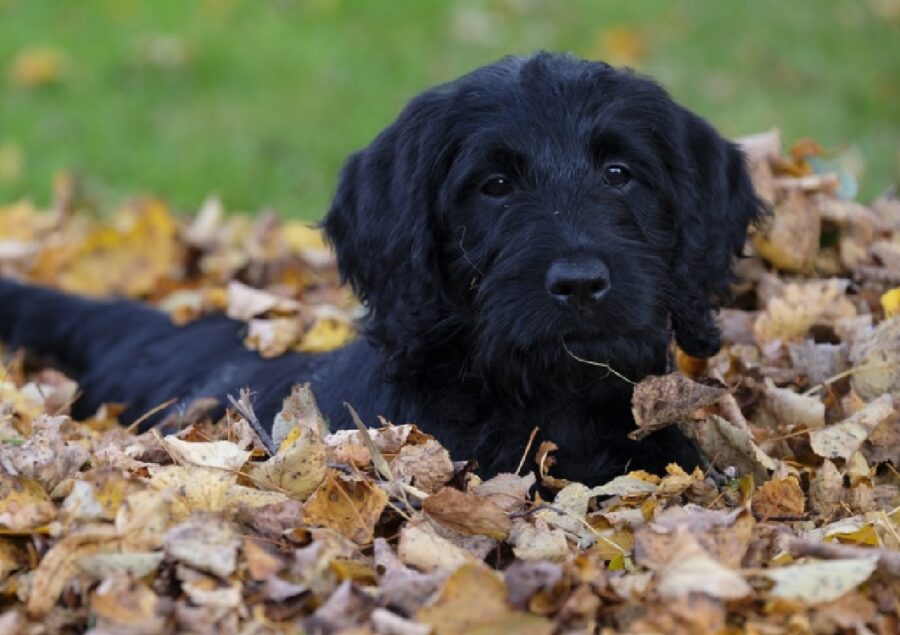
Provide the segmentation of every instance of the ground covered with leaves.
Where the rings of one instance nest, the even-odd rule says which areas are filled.
[[[465,457],[450,457],[437,440],[405,422],[359,422],[359,430],[330,433],[306,387],[296,387],[273,424],[272,441],[260,439],[250,397],[239,393],[223,421],[210,421],[202,402],[180,414],[177,434],[135,433],[115,420],[122,406],[110,403],[85,422],[66,415],[79,390],[74,380],[10,350],[0,385],[0,633],[372,633],[383,635],[502,633],[896,633],[900,627],[900,363],[900,201],[890,192],[865,206],[846,197],[854,188],[813,142],[799,142],[784,154],[776,132],[745,139],[758,189],[775,213],[751,238],[753,255],[741,261],[735,303],[719,315],[726,345],[716,357],[701,361],[677,354],[679,373],[646,379],[634,388],[635,437],[675,424],[696,441],[710,464],[690,473],[673,464],[662,477],[634,471],[595,488],[554,478],[554,446],[546,442],[518,472],[481,480]],[[0,208],[0,272],[82,293],[127,295],[154,303],[181,322],[217,310],[248,322],[246,344],[266,356],[334,348],[353,336],[354,299],[338,287],[332,258],[316,231],[263,214],[253,219],[227,215],[211,199],[194,218],[176,219],[162,201],[143,199],[101,218],[84,214],[72,178],[59,177],[52,209],[40,212],[25,202]]]

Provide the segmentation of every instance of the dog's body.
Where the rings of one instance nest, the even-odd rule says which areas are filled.
[[[360,340],[339,351],[321,355],[290,355],[267,362],[241,347],[238,324],[217,316],[178,329],[164,315],[131,302],[87,300],[0,281],[0,338],[56,356],[79,372],[84,394],[74,414],[88,414],[103,401],[128,401],[127,421],[169,398],[223,397],[248,384],[255,392],[259,419],[269,424],[292,384],[310,380],[324,414],[337,427],[350,423],[342,402],[351,403],[370,424],[378,414],[397,422],[413,421],[439,438],[455,458],[476,458],[485,474],[516,468],[534,426],[558,445],[558,475],[593,483],[622,472],[627,465],[659,471],[667,462],[694,463],[694,451],[676,431],[662,431],[639,443],[629,442],[631,380],[664,372],[671,335],[689,354],[710,355],[719,345],[713,314],[717,299],[727,295],[732,257],[743,245],[747,226],[761,211],[739,152],[701,119],[673,103],[658,85],[620,70],[559,55],[540,54],[530,58],[509,58],[418,96],[369,147],[349,158],[324,228],[335,247],[341,272],[368,308]]]

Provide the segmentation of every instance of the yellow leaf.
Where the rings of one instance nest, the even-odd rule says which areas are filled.
[[[356,331],[351,321],[340,315],[335,314],[329,315],[324,312],[320,312],[312,326],[303,335],[295,349],[301,352],[326,352],[342,346],[354,339]]]
[[[246,472],[255,485],[260,488],[278,491],[300,500],[305,500],[319,486],[326,474],[327,448],[321,436],[309,428],[302,428],[299,434],[287,436],[284,440],[276,455],[261,463],[251,463],[247,465]]]
[[[373,539],[375,525],[389,500],[387,494],[379,487],[366,480],[355,480],[343,477],[337,471],[331,471],[323,483],[308,500],[304,506],[303,517],[304,522],[330,528],[359,544],[369,544]]]
[[[182,248],[178,242],[178,225],[164,203],[150,198],[134,208],[123,209],[111,222],[96,229],[81,244],[70,265],[61,273],[58,283],[65,290],[92,295],[124,294],[130,296],[142,296],[150,293],[159,281],[170,275],[177,262]]]
[[[9,475],[0,469],[0,526],[13,530],[23,530],[32,529],[45,524],[52,520],[56,515],[56,509],[46,493],[37,482],[30,479]]]
[[[891,318],[900,315],[900,287],[896,287],[886,292],[881,296],[880,301],[884,311],[886,318]]]

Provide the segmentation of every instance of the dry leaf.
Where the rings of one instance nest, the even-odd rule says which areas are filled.
[[[310,427],[298,427],[283,440],[276,454],[264,462],[247,464],[246,473],[257,487],[274,490],[304,501],[322,482],[326,474],[327,448],[320,434]]]
[[[445,539],[439,536],[433,531],[421,525],[408,524],[401,529],[400,540],[397,551],[400,559],[403,563],[417,568],[423,571],[452,570],[472,560],[472,555]]]
[[[10,475],[0,471],[0,527],[15,531],[26,531],[43,525],[54,519],[57,512],[45,491],[33,480]]]
[[[227,313],[228,317],[235,320],[246,321],[269,312],[284,315],[292,315],[298,313],[301,309],[300,303],[295,300],[251,287],[240,282],[232,280],[228,283]]]
[[[753,511],[758,516],[765,518],[776,518],[784,516],[793,517],[799,517],[803,515],[805,507],[805,500],[803,492],[796,478],[792,477],[781,479],[773,479],[764,483],[753,495],[752,500]]]
[[[290,395],[284,399],[282,409],[277,413],[273,422],[271,434],[273,441],[278,448],[295,428],[306,429],[323,437],[328,433],[327,424],[318,407],[309,383],[292,386]]]
[[[437,493],[423,500],[423,510],[438,522],[457,532],[469,535],[483,535],[499,540],[504,540],[512,527],[512,523],[504,510],[489,499],[466,493],[445,486]]]
[[[784,388],[778,388],[769,377],[765,379],[766,406],[779,423],[800,426],[811,429],[823,427],[825,421],[825,406],[819,398],[800,394]]]
[[[79,571],[78,562],[84,557],[99,553],[116,552],[120,546],[115,530],[107,525],[99,528],[92,527],[70,533],[61,539],[46,553],[35,571],[29,587],[26,608],[31,617],[42,617],[52,609],[69,579]]]
[[[764,228],[753,235],[753,243],[760,256],[777,268],[794,272],[802,272],[811,270],[818,252],[821,223],[818,206],[811,196],[800,190],[791,190],[783,199],[774,206],[773,213]]]
[[[321,485],[306,502],[303,513],[303,518],[306,523],[330,528],[359,544],[369,544],[373,539],[375,525],[388,502],[388,497],[383,490],[369,481],[347,478],[335,471],[330,471]]]
[[[165,536],[165,551],[170,558],[177,560],[197,569],[209,572],[223,578],[231,575],[235,571],[237,550],[240,545],[240,538],[230,523],[217,516],[209,514],[196,514],[187,520],[169,529]]]
[[[766,480],[767,471],[774,470],[776,466],[775,461],[759,448],[747,431],[716,415],[711,415],[701,422],[695,422],[680,428],[686,435],[696,441],[700,449],[718,469],[736,468],[740,474],[754,474],[759,482]]]
[[[894,399],[900,399],[900,317],[895,317],[881,323],[873,332],[854,344],[851,349],[850,355],[855,371],[851,379],[853,387],[864,400],[873,400],[889,392]]]
[[[874,571],[877,565],[877,558],[862,558],[858,559],[838,559],[806,564],[798,564],[770,569],[765,572],[766,577],[775,582],[775,586],[770,592],[771,596],[799,600],[808,603],[820,603],[834,600],[842,596],[866,581]]]
[[[849,281],[837,279],[827,279],[785,284],[778,295],[769,301],[764,312],[757,318],[754,327],[757,342],[761,348],[776,342],[786,343],[805,339],[808,331],[815,324],[834,324],[841,319],[856,316],[857,310],[845,295]]]
[[[422,445],[404,445],[389,463],[391,471],[395,478],[407,483],[428,494],[436,492],[451,479],[454,473],[453,463],[447,450],[433,439],[429,439]]]
[[[529,493],[536,481],[535,475],[531,472],[524,476],[508,473],[500,473],[490,479],[479,484],[474,491],[479,496],[490,500],[506,512],[513,512],[518,511],[526,507],[529,501]]]
[[[662,565],[657,574],[656,590],[664,598],[683,598],[693,593],[700,593],[713,597],[728,599],[736,599],[752,594],[752,588],[739,574],[723,565],[708,554],[686,528],[679,528],[667,560]]]
[[[857,452],[872,431],[894,411],[893,401],[890,394],[884,394],[853,415],[841,422],[810,432],[810,443],[816,454],[825,458],[839,458],[848,459],[853,453]]]
[[[632,412],[638,429],[629,434],[630,438],[638,440],[655,430],[690,419],[692,414],[699,408],[713,404],[725,394],[726,390],[718,381],[710,380],[705,384],[677,373],[660,376],[651,376],[644,379],[635,387],[632,398]]]
[[[162,604],[156,594],[140,581],[126,575],[120,574],[104,580],[91,594],[90,602],[91,610],[96,619],[95,629],[101,632],[113,632],[123,635],[150,635],[164,631],[167,621]]]
[[[22,476],[38,482],[47,492],[51,492],[62,481],[73,476],[90,458],[90,454],[82,445],[65,441],[61,428],[69,419],[65,416],[51,417],[43,415],[34,420],[32,437],[19,447],[0,446],[0,465],[9,474]]]
[[[551,634],[554,629],[552,623],[542,618],[515,610],[507,602],[505,585],[498,575],[483,565],[474,563],[461,566],[449,577],[432,604],[416,613],[417,620],[432,627],[434,635],[506,634],[529,635]]]
[[[515,522],[507,540],[513,547],[513,551],[517,558],[525,560],[563,560],[569,553],[569,546],[565,532],[561,529],[550,529],[545,521],[538,518],[534,524],[519,521]]]

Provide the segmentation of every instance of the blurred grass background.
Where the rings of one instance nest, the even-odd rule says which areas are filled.
[[[254,210],[268,205],[287,215],[313,219],[324,213],[343,157],[366,144],[416,92],[507,54],[553,48],[631,66],[656,77],[682,102],[734,137],[779,125],[787,141],[810,135],[827,148],[863,160],[862,198],[871,197],[897,180],[900,142],[900,0],[757,0],[753,2],[625,0],[499,0],[440,2],[433,0],[195,0],[0,0],[0,203],[27,196],[46,204],[54,172],[70,168],[85,179],[90,195],[106,203],[140,192],[162,195],[183,210],[194,210],[209,191],[222,195],[227,207]]]

